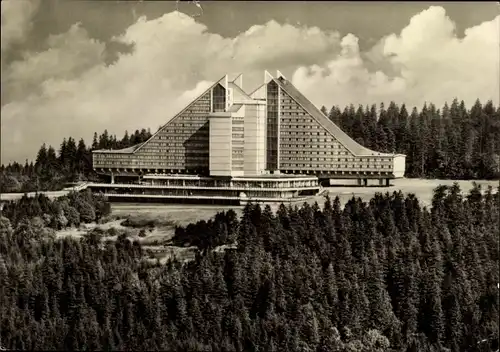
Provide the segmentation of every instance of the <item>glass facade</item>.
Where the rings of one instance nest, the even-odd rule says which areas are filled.
[[[273,80],[267,84],[267,126],[266,149],[266,169],[272,171],[277,170],[278,164],[278,145],[279,141],[278,130],[279,118],[278,114],[279,100],[279,87]]]
[[[212,103],[213,101],[212,108],[212,112],[224,112],[226,107],[226,90],[222,85],[218,84],[213,88],[212,99]]]

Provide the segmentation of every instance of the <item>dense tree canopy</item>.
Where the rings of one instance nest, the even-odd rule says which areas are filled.
[[[24,221],[29,221],[34,218],[39,218],[44,220],[46,225],[55,229],[61,229],[67,226],[78,226],[82,223],[89,223],[100,219],[110,214],[111,210],[109,202],[103,197],[99,195],[92,194],[90,190],[82,192],[71,192],[66,196],[51,200],[43,194],[38,194],[34,197],[29,197],[25,195],[19,200],[5,203],[1,212],[2,216],[8,219],[10,223],[14,228]],[[59,218],[68,220],[65,224],[59,224],[55,221]]]
[[[117,149],[129,147],[143,142],[150,138],[152,133],[148,130],[144,129],[140,131],[136,130],[130,137],[126,131],[122,140],[117,140],[115,136],[110,136],[107,130],[99,136],[95,132],[92,145],[89,149],[82,138],[77,144],[72,137],[63,139],[57,153],[52,146],[42,145],[36,157],[35,163],[26,161],[25,165],[15,163],[0,167],[0,192],[29,192],[41,190],[61,190],[66,183],[87,180],[98,180],[98,176],[92,170],[92,150],[99,149]]]
[[[342,209],[339,199],[327,199],[323,210],[316,204],[299,207],[281,206],[275,214],[268,206],[247,205],[240,220],[232,211],[219,214],[213,219],[177,229],[173,243],[197,245],[200,250],[195,260],[189,263],[170,261],[167,265],[153,264],[144,259],[144,248],[122,236],[103,244],[92,233],[81,239],[53,240],[44,235],[46,216],[63,215],[70,224],[88,206],[97,215],[104,204],[83,194],[52,202],[42,198],[4,209],[0,223],[0,345],[8,349],[71,350],[286,351],[493,351],[498,349],[498,261],[500,197],[498,193],[476,187],[466,196],[456,186],[435,189],[431,210],[422,208],[417,197],[396,192],[376,195],[367,203],[353,197]],[[215,246],[235,243],[236,249],[214,251]]]
[[[463,101],[454,100],[451,105],[445,104],[440,111],[432,104],[426,105],[419,111],[415,108],[410,112],[405,105],[399,106],[392,101],[387,108],[382,103],[378,109],[375,105],[365,108],[360,105],[356,110],[353,105],[341,111],[338,107],[333,107],[328,114],[329,118],[336,123],[354,139],[366,147],[383,152],[393,152],[407,155],[406,164],[406,177],[461,179],[492,179],[500,177],[500,107],[495,108],[490,100],[484,105],[478,100],[468,111]]]
[[[464,103],[454,100],[449,107],[446,103],[440,111],[432,104],[426,105],[419,111],[415,108],[410,111],[404,104],[399,106],[392,102],[387,106],[355,107],[351,105],[342,111],[336,105],[328,112],[324,106],[321,111],[354,139],[363,145],[377,151],[406,154],[406,177],[457,179],[489,179],[500,178],[500,107],[494,107],[491,101],[483,105],[478,101],[468,110]],[[0,192],[26,192],[40,190],[58,190],[67,182],[82,180],[97,180],[97,176],[92,169],[92,150],[126,148],[143,142],[151,137],[150,130],[143,129],[130,135],[126,132],[121,141],[106,131],[99,136],[96,132],[89,149],[82,139],[78,143],[71,137],[63,140],[57,152],[52,147],[43,145],[38,152],[35,164],[26,161],[25,166],[18,163],[0,166]]]

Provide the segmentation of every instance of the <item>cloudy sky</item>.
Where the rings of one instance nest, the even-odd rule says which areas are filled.
[[[83,138],[90,143],[94,131],[101,133],[105,129],[121,138],[124,132],[147,127],[154,131],[193,98],[225,73],[245,72],[245,90],[255,88],[263,78],[262,70],[281,71],[318,106],[377,103],[391,101],[420,106],[425,100],[440,105],[457,97],[470,104],[477,99],[499,101],[500,6],[495,3],[425,3],[269,2],[201,2],[205,13],[197,18],[198,10],[192,3],[181,2],[177,13],[176,2],[52,0],[1,0],[1,163],[33,159],[42,142],[58,147],[64,137]]]

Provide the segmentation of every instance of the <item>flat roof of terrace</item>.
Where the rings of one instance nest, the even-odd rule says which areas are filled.
[[[272,181],[289,179],[290,180],[315,180],[318,178],[313,175],[304,175],[282,174],[264,174],[248,176],[206,176],[195,175],[177,174],[163,174],[149,173],[142,176],[143,179],[157,178],[172,179],[199,180],[214,180],[221,179],[241,181],[245,180],[251,181],[272,180]]]
[[[318,177],[310,175],[303,175],[283,174],[261,174],[263,175],[247,176],[236,176],[232,177],[232,179],[238,181],[238,180],[253,181],[269,180],[273,181],[280,180],[287,180],[285,179],[294,180],[316,180],[319,178]]]
[[[211,180],[215,179],[214,177],[195,175],[177,174],[147,173],[142,176],[143,179],[161,178],[164,179],[175,179],[194,180]]]

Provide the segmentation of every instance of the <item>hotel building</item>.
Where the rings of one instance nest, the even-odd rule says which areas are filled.
[[[357,185],[389,185],[389,179],[404,177],[405,155],[380,153],[364,147],[353,140],[316,107],[278,71],[275,78],[265,70],[263,85],[248,94],[243,88],[243,74],[231,79],[226,75],[208,89],[160,128],[147,142],[128,148],[119,150],[93,150],[93,167],[96,172],[107,176],[111,183],[105,184],[93,184],[91,188],[99,189],[111,196],[125,199],[138,197],[177,200],[225,199],[244,202],[250,199],[257,201],[284,201],[317,193],[320,188],[320,182],[326,181],[330,184]]]

